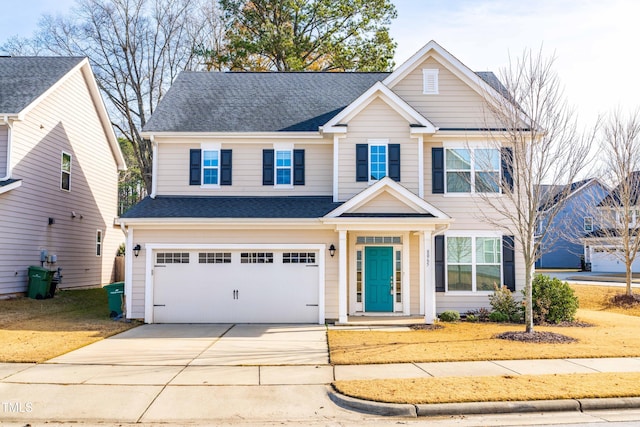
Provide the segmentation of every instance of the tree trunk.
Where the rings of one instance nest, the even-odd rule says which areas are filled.
[[[533,313],[532,286],[534,271],[533,267],[527,264],[525,267],[526,274],[525,275],[525,333],[534,333]]]
[[[632,284],[632,268],[631,270],[633,260],[628,260],[626,266],[626,295],[631,296],[633,295],[631,286]]]

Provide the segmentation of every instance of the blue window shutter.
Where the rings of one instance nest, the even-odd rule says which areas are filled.
[[[368,182],[369,167],[368,162],[368,144],[356,144],[356,182]]]
[[[515,289],[515,265],[514,242],[514,236],[503,236],[503,246],[502,250],[503,254],[503,285],[513,292]]]
[[[388,167],[389,177],[395,181],[401,181],[400,164],[400,144],[388,144]]]
[[[444,165],[444,148],[432,148],[432,194],[444,194],[445,190],[444,181],[445,176]]]
[[[189,185],[201,185],[201,149],[190,149],[190,164]]]
[[[503,187],[513,192],[513,152],[512,148],[508,147],[502,147],[501,150],[501,159],[502,179]]]
[[[445,240],[444,236],[440,235],[434,237],[434,256],[435,278],[435,284],[436,292],[445,292],[445,274],[446,270],[445,259]]]
[[[232,185],[232,150],[229,149],[225,150],[220,150],[220,185]]]
[[[274,175],[275,171],[274,156],[274,149],[264,149],[263,152],[263,185],[274,185]]]
[[[305,149],[294,149],[293,152],[293,165],[294,185],[305,185]]]

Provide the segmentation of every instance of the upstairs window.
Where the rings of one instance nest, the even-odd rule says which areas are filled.
[[[275,150],[276,162],[275,169],[276,171],[276,185],[292,185],[292,150]]]
[[[66,153],[62,151],[61,162],[61,189],[63,190],[70,191],[71,173],[71,168],[72,158],[71,154]]]
[[[102,234],[102,230],[97,230],[96,235],[96,256],[101,256],[102,252],[102,243],[103,238]]]
[[[387,144],[369,144],[369,157],[370,181],[376,181],[381,179],[387,175]]]
[[[202,150],[202,185],[219,185],[219,150]]]
[[[593,218],[591,217],[584,217],[583,220],[583,230],[586,232],[592,232],[593,230]]]
[[[456,148],[445,150],[446,186],[446,193],[500,193],[500,152],[496,149],[479,149]]]
[[[439,93],[439,81],[438,77],[439,69],[423,69],[423,94],[428,94],[430,95]]]

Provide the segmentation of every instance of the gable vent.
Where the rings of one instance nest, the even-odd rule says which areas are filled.
[[[438,75],[439,69],[423,69],[423,94],[439,94],[438,79]]]

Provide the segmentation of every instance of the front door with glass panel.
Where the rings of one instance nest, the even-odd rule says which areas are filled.
[[[365,247],[365,311],[370,312],[393,312],[393,247]]]

